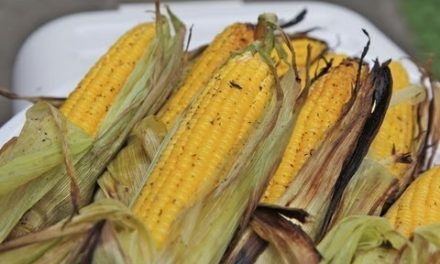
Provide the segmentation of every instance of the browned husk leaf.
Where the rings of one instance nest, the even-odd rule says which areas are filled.
[[[279,257],[283,263],[319,263],[321,258],[319,253],[315,247],[313,242],[307,234],[303,231],[299,225],[294,224],[279,214],[272,210],[257,209],[254,213],[253,221],[250,224],[253,230],[262,238],[270,243],[277,251]]]

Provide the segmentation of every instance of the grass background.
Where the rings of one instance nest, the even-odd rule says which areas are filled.
[[[431,58],[433,59],[433,69],[434,75],[438,78],[440,78],[440,0],[400,0],[400,8],[403,14],[409,28],[413,34],[414,38],[412,41],[414,43],[416,55],[421,62],[425,62]]]

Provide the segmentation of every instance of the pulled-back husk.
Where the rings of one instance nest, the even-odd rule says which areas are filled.
[[[63,140],[67,145],[72,159],[76,162],[90,149],[93,139],[82,130],[65,119],[63,115],[47,103],[39,102],[29,109],[26,114],[26,122],[18,138],[6,145],[0,156],[0,180],[1,184],[0,191],[0,241],[3,241],[25,212],[29,209],[59,181],[63,179],[68,182],[67,176],[63,176],[64,172]]]
[[[393,229],[387,219],[374,216],[351,216],[345,218],[333,227],[320,243],[317,247],[319,251],[323,256],[322,263],[405,263],[409,264],[424,263],[437,263],[440,256],[440,224],[434,224],[417,228],[409,240]]]
[[[336,207],[329,225],[329,228],[340,221],[347,216],[352,215],[380,215],[386,202],[392,197],[394,197],[399,188],[399,182],[395,176],[390,173],[388,169],[378,162],[367,157],[363,161],[358,170],[350,181],[345,190],[338,205]]]
[[[63,155],[66,161],[72,160],[70,168],[66,176],[64,166],[59,162],[58,170],[51,173],[35,174],[33,181],[21,187],[36,189],[38,190],[7,189],[10,196],[0,198],[0,205],[8,206],[13,196],[16,210],[13,214],[2,214],[0,220],[10,224],[0,226],[0,242],[8,234],[12,226],[20,220],[10,238],[17,237],[53,224],[74,213],[77,209],[86,205],[91,201],[96,184],[97,177],[102,173],[108,163],[122,146],[133,126],[145,116],[156,112],[171,90],[177,78],[183,54],[183,41],[185,33],[185,26],[169,11],[170,20],[157,13],[156,18],[157,32],[155,37],[143,56],[136,66],[99,128],[96,138],[88,150],[81,157],[73,156],[71,147],[62,149],[71,154]],[[33,173],[33,168],[25,171]],[[56,109],[51,110],[59,115]],[[171,30],[176,32],[172,35]]]
[[[113,199],[103,199],[81,209],[79,214],[70,220],[66,219],[46,229],[0,244],[0,262],[21,264],[28,263],[130,263],[152,263],[155,254],[152,241],[144,225],[135,218],[127,207]]]
[[[330,227],[345,217],[351,215],[380,215],[396,197],[398,197],[401,193],[423,166],[424,153],[428,134],[428,122],[430,115],[428,105],[430,104],[429,91],[424,85],[409,85],[411,86],[398,91],[391,96],[390,107],[403,103],[411,103],[416,110],[413,118],[415,122],[414,128],[415,136],[411,143],[410,152],[406,153],[391,153],[389,159],[391,161],[374,159],[374,155],[370,155],[364,160],[354,176],[350,181],[338,205],[330,222]],[[387,162],[394,162],[394,160],[407,164],[407,169],[401,181],[384,166]]]

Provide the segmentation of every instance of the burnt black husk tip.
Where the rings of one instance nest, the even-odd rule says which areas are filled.
[[[307,9],[305,8],[299,12],[295,17],[286,22],[280,24],[280,27],[284,29],[284,28],[288,28],[293,26],[299,23],[304,20],[305,17],[307,13]]]
[[[382,123],[389,105],[391,96],[392,80],[390,69],[388,68],[389,60],[382,64],[380,64],[376,58],[373,68],[370,73],[370,76],[373,80],[374,91],[373,100],[375,106],[366,121],[363,127],[362,132],[358,139],[352,155],[346,159],[342,171],[335,184],[330,202],[320,231],[318,235],[318,242],[322,239],[330,225],[333,215],[341,200],[345,189],[362,162]]]

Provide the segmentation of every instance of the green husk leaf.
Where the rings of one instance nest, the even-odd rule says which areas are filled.
[[[75,125],[64,119],[63,115],[47,103],[41,102],[36,104],[27,111],[27,120],[22,131],[14,144],[8,147],[7,151],[2,152],[0,164],[0,179],[3,193],[0,197],[0,210],[2,214],[0,218],[0,241],[4,240],[15,225],[27,210],[40,199],[49,190],[57,183],[65,172],[65,168],[63,164],[64,159],[60,131],[56,124],[56,118],[65,124],[63,132],[70,148],[70,153],[74,160],[79,160],[88,150],[93,141],[91,137]],[[68,178],[64,179],[68,182]]]
[[[27,183],[60,164],[63,160],[63,155],[59,130],[56,124],[55,117],[51,111],[51,106],[41,101],[29,109],[26,115],[27,120],[22,131],[14,144],[8,152],[4,152],[0,157],[0,195],[3,195]],[[72,155],[80,153],[87,149],[92,144],[92,138],[85,134],[82,130],[71,123],[65,120],[61,113],[57,112],[54,114],[66,123],[66,127],[65,132]]]
[[[395,192],[399,189],[399,184],[397,179],[382,165],[376,161],[368,158],[365,158],[357,171],[349,183],[343,194],[341,201],[335,211],[332,220],[331,226],[337,223],[347,216],[354,215],[380,215],[383,207],[389,198],[394,196]]]
[[[394,263],[395,258],[398,257],[399,251],[411,246],[408,240],[396,231],[394,231],[388,221],[384,218],[372,216],[351,216],[344,219],[330,230],[321,242],[317,245],[319,252],[323,255],[322,263],[374,263],[373,260],[381,260],[380,263]],[[414,263],[415,259],[407,258],[404,263]]]
[[[70,221],[64,220],[44,230],[11,240],[0,245],[0,263],[48,263],[81,263],[89,257],[96,263],[151,263],[155,253],[151,239],[143,224],[135,218],[127,207],[115,200],[104,199],[83,208],[80,213]],[[89,245],[92,237],[97,243],[94,247]],[[103,262],[111,259],[113,262]]]
[[[183,56],[183,44],[185,29],[180,23],[175,30],[175,35],[170,35],[169,21],[162,16],[157,16],[158,24],[156,36],[135,68],[102,123],[97,132],[97,137],[89,151],[78,161],[74,163],[80,192],[79,207],[83,207],[91,201],[98,177],[103,172],[110,161],[122,146],[133,126],[145,116],[156,112],[168,95],[179,77],[180,64]],[[29,204],[33,208],[28,211],[14,232],[13,237],[19,236],[25,233],[31,232],[53,224],[71,214],[73,210],[70,194],[70,183],[66,177],[61,177],[53,188],[46,189],[45,196],[35,204]]]
[[[153,157],[166,133],[166,127],[153,116],[148,116],[135,126],[128,140],[128,144],[122,149],[109,165],[106,171],[98,180],[100,188],[94,200],[102,199],[104,197],[116,199],[128,206],[134,194],[136,187],[142,184],[142,180],[150,164]]]
[[[228,156],[218,173],[225,173],[225,180],[213,191],[199,198],[197,202],[177,219],[172,229],[171,235],[168,239],[158,261],[162,263],[172,263],[176,262],[187,263],[217,263],[222,257],[237,228],[244,230],[252,212],[257,205],[266,183],[280,159],[292,129],[295,118],[294,111],[295,101],[298,95],[300,88],[293,71],[292,68],[277,87],[260,123],[251,133],[238,154]]]
[[[17,137],[13,137],[4,144],[0,149],[0,163],[2,159],[10,155],[9,153],[12,151],[13,147],[16,143],[17,141]]]

